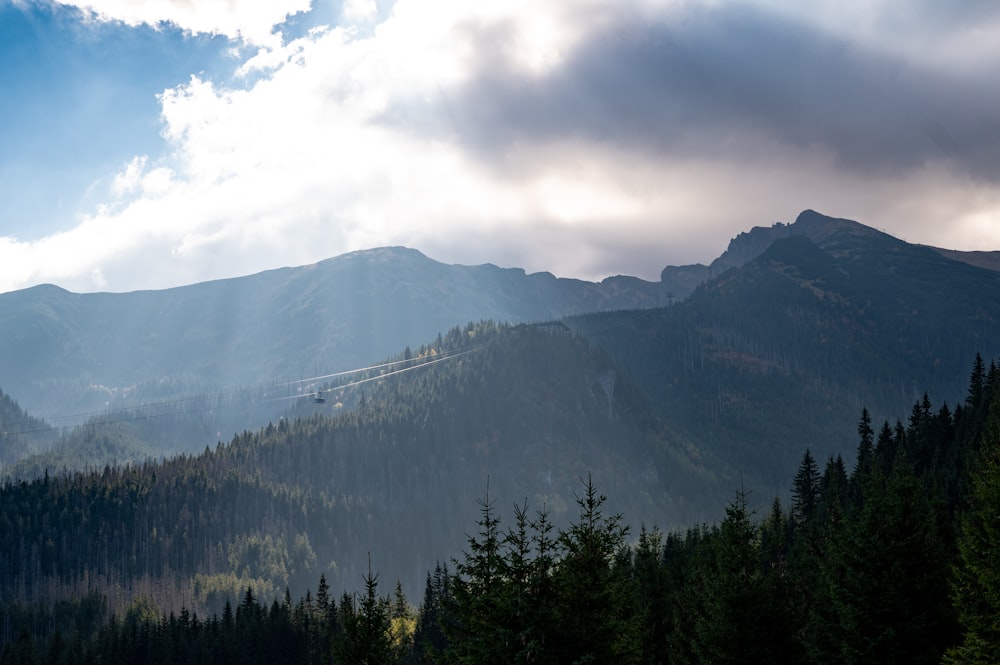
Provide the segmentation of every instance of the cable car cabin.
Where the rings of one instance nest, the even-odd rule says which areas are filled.
[[[323,397],[321,393],[315,393],[314,400],[314,402],[318,404],[322,404],[326,403],[326,399]]]

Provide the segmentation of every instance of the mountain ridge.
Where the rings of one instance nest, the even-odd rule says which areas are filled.
[[[783,227],[755,231],[734,245],[730,260],[750,259],[697,286],[690,298],[659,307],[614,310],[563,317],[551,325],[506,326],[486,321],[428,335],[421,347],[400,346],[390,362],[403,362],[403,373],[376,366],[345,383],[306,383],[274,403],[295,406],[274,424],[246,430],[214,448],[198,442],[193,453],[168,460],[92,469],[87,481],[98,487],[101,476],[133,476],[142,482],[121,484],[121,492],[165,490],[177,478],[201,499],[153,509],[163,541],[146,543],[169,560],[206,574],[230,592],[257,578],[260,561],[243,574],[247,543],[277,548],[276,558],[312,561],[342,577],[357,579],[366,549],[392,552],[391,570],[406,568],[411,589],[432,562],[413,560],[412,553],[450,552],[462,535],[452,531],[450,544],[435,542],[446,511],[489,488],[495,495],[565,515],[580,477],[588,473],[628,502],[631,516],[668,527],[718,513],[730,492],[745,484],[761,496],[788,495],[787,479],[807,447],[820,459],[854,452],[861,408],[869,408],[875,424],[905,414],[924,389],[960,409],[961,379],[975,354],[1000,357],[1000,274],[958,262],[859,225],[810,213],[793,232]],[[329,294],[349,278],[381,295],[383,309],[352,310],[376,330],[388,314],[415,315],[416,304],[452,296],[460,306],[489,284],[498,307],[511,306],[509,282],[526,287],[516,268],[457,271],[427,261],[407,270],[389,249],[350,258],[365,269],[359,272],[341,262],[308,271],[284,271],[273,294],[257,283],[234,282],[257,300],[232,302],[225,284],[200,288],[201,328],[164,328],[172,307],[184,312],[184,289],[157,303],[169,309],[145,332],[184,346],[219,335],[250,347],[245,336],[286,333],[268,349],[324,334],[328,311],[342,304]],[[195,540],[203,559],[194,562],[177,521],[198,516],[202,502],[212,502],[222,532]],[[43,301],[30,311],[41,331],[87,313],[69,307],[63,315]],[[123,427],[103,435],[100,422],[78,429],[96,434],[89,441],[114,453],[127,434]],[[72,520],[80,545],[100,546],[104,541],[87,538],[84,521]],[[392,519],[421,527],[413,537],[400,537]],[[543,275],[530,285],[543,295],[556,278]],[[295,347],[310,370],[317,347]],[[248,332],[240,326],[258,311],[268,314]],[[176,593],[195,593],[185,580],[174,581]],[[377,549],[369,545],[387,534],[398,539]],[[130,412],[120,411],[110,424],[122,427]],[[449,524],[470,524],[473,508]],[[297,574],[285,568],[274,590]],[[760,239],[781,233],[757,255]],[[129,332],[104,331],[120,344]],[[232,505],[253,506],[254,515],[231,510]],[[74,583],[82,573],[70,566],[65,576]],[[81,511],[90,510],[84,495],[75,495]],[[436,499],[407,514],[433,491]],[[132,524],[107,507],[116,524]],[[114,554],[103,565],[131,560]],[[36,541],[41,552],[48,536],[42,532]]]
[[[777,261],[779,243],[804,238],[876,290],[895,277],[893,262],[920,263],[907,279],[930,295],[949,292],[948,279],[965,284],[997,275],[952,259],[937,249],[913,245],[854,221],[829,217],[807,209],[791,224],[755,227],[733,238],[724,253],[709,266],[666,267],[658,284],[619,274],[596,283],[486,264],[476,266],[448,265],[430,259],[418,250],[398,246],[360,250],[305,266],[279,268],[250,275],[167,289],[123,293],[76,294],[50,284],[0,295],[0,384],[37,418],[96,413],[197,394],[210,394],[231,385],[256,386],[362,367],[430,339],[453,326],[486,319],[512,323],[553,320],[599,312],[650,310],[682,304],[698,289],[723,293],[727,271],[744,269],[765,255]],[[257,427],[280,415],[277,402],[264,409],[245,427]],[[208,440],[188,443],[197,451],[229,426],[205,427]],[[824,286],[815,279],[797,281],[798,287],[822,293]],[[933,307],[944,311],[956,305],[951,297],[935,299]],[[893,325],[909,326],[914,313],[899,312]],[[732,350],[733,357],[748,357],[742,351]],[[748,291],[743,298],[760,297]]]
[[[598,345],[658,403],[664,419],[692,440],[711,445],[717,459],[729,461],[732,480],[744,469],[787,468],[802,451],[790,441],[811,447],[818,456],[851,453],[856,443],[848,416],[867,407],[876,419],[896,417],[921,397],[919,389],[954,406],[966,389],[959,379],[978,352],[987,358],[1000,355],[1000,273],[953,260],[932,249],[907,243],[845,219],[823,227],[824,218],[817,214],[793,232],[785,228],[759,230],[756,236],[779,235],[762,253],[702,284],[688,300],[641,317],[615,313],[584,315],[567,321],[569,327]],[[738,250],[755,247],[747,237]],[[779,476],[766,471],[758,482]]]
[[[482,319],[516,322],[554,319],[568,314],[613,308],[655,306],[662,303],[657,284],[635,279],[613,279],[597,284],[486,264],[479,266],[451,266],[431,260],[417,250],[394,247],[355,252],[312,264],[162,290],[121,293],[76,294],[50,284],[0,295],[0,364],[5,371],[0,383],[32,411],[43,416],[58,414],[66,406],[87,411],[115,401],[138,384],[170,378],[200,387],[285,380],[366,365],[410,345],[418,344],[455,325]],[[89,391],[89,400],[76,397]]]

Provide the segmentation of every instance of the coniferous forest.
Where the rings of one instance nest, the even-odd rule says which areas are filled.
[[[666,533],[651,523],[633,531],[591,476],[580,480],[575,508],[564,526],[556,526],[546,506],[505,495],[485,481],[462,553],[428,570],[422,597],[408,598],[372,565],[382,554],[371,551],[354,588],[332,589],[323,574],[297,596],[273,588],[274,579],[287,579],[290,586],[311,571],[293,569],[293,562],[308,561],[310,501],[261,477],[251,481],[236,474],[212,484],[189,458],[143,468],[106,468],[105,472],[7,483],[2,490],[0,581],[7,599],[2,610],[3,665],[26,663],[865,663],[1000,663],[1000,526],[1000,369],[976,356],[963,403],[934,405],[927,396],[896,422],[874,423],[865,409],[857,419],[856,458],[816,459],[807,449],[791,476],[791,495],[758,512],[752,487],[736,487],[717,522]],[[197,524],[219,519],[221,514],[183,515],[197,492],[229,493],[242,506],[266,501],[269,519],[289,531],[281,541],[258,535],[217,556],[242,556],[247,574],[235,580],[269,579],[269,589],[248,584],[216,612],[165,611],[153,600],[170,575],[147,581],[150,593],[134,595],[126,607],[113,610],[108,593],[92,592],[86,578],[139,565],[133,546],[154,513],[132,514],[143,496],[156,493],[158,508],[191,528],[161,535],[172,543],[143,542],[162,570],[184,571],[197,547]],[[104,521],[91,541],[74,537],[71,526],[97,513],[82,506],[100,502]],[[61,578],[81,591],[56,602],[30,602]],[[88,560],[103,528],[112,544],[94,550],[95,556],[124,561],[94,561],[82,570],[66,565],[61,556]],[[207,455],[248,454],[236,444]],[[224,580],[205,578],[201,583],[225,589]]]

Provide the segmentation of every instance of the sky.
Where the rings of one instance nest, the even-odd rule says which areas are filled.
[[[66,4],[42,0],[0,1],[0,293],[50,282],[79,293],[163,288],[317,261],[359,249],[404,244],[444,263],[492,264],[590,280],[621,274],[657,281],[663,266],[711,262],[740,231],[793,220],[804,208],[856,220],[909,241],[962,250],[1000,250],[1000,4],[992,0],[541,0],[482,3],[465,0],[92,0]]]

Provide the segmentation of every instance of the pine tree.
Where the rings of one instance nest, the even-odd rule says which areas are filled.
[[[479,534],[467,538],[468,549],[463,560],[456,562],[456,572],[451,589],[455,610],[455,623],[448,626],[456,663],[509,663],[513,636],[509,634],[502,612],[504,588],[500,525],[501,521],[494,511],[495,500],[490,497],[488,483],[485,497],[479,500],[481,518],[477,522]]]
[[[433,575],[427,574],[424,597],[419,610],[414,637],[414,660],[419,663],[432,663],[448,646],[448,641],[445,635],[445,626],[452,625],[451,612],[454,606],[450,593],[451,582],[447,566],[437,562]]]
[[[369,570],[363,578],[365,590],[356,603],[354,598],[346,594],[341,602],[339,619],[342,629],[335,637],[334,644],[335,662],[348,663],[355,663],[359,665],[388,665],[397,661],[391,640],[390,604],[388,599],[378,595],[378,573],[373,574],[369,562]]]
[[[988,665],[1000,662],[1000,554],[1000,390],[993,390],[988,419],[984,428],[983,444],[978,469],[974,474],[970,509],[963,519],[958,543],[959,559],[954,573],[952,596],[963,633],[961,644],[949,650],[946,661],[950,664]]]
[[[819,495],[816,513],[818,519],[821,523],[825,523],[835,514],[839,515],[843,513],[848,502],[849,492],[849,483],[846,471],[846,467],[841,456],[829,457],[819,484]]]
[[[613,564],[624,548],[629,528],[623,524],[621,515],[606,516],[601,510],[606,498],[597,491],[589,475],[583,496],[578,497],[579,518],[565,530],[560,532],[557,540],[561,556],[555,574],[557,652],[565,663],[636,663],[639,655],[638,628],[629,603],[630,596],[624,569]]]
[[[874,462],[874,431],[872,427],[872,420],[867,408],[863,408],[862,414],[858,423],[858,435],[859,441],[857,449],[855,466],[850,478],[850,498],[854,505],[860,505],[861,491],[863,479],[872,469]]]
[[[873,466],[881,473],[883,477],[890,475],[896,458],[900,442],[899,432],[901,429],[901,424],[897,423],[897,428],[895,434],[888,421],[884,421],[882,426],[879,431],[876,443]]]
[[[726,518],[712,534],[707,565],[702,568],[703,579],[701,583],[704,612],[695,623],[696,637],[695,649],[701,663],[764,663],[795,662],[796,658],[793,636],[786,610],[781,575],[766,575],[762,563],[760,533],[748,504],[748,494],[741,489],[726,509]]]
[[[527,501],[514,507],[514,524],[506,533],[503,539],[504,554],[503,567],[505,582],[499,609],[502,615],[498,619],[504,626],[504,632],[509,638],[508,648],[510,663],[540,663],[549,662],[551,658],[551,620],[545,613],[550,610],[543,597],[552,565],[536,559],[534,552],[535,539],[530,531],[532,525],[528,517]]]
[[[801,529],[807,526],[815,513],[819,502],[820,480],[820,473],[817,465],[809,449],[807,448],[793,481],[792,498],[792,518],[797,528]]]
[[[410,657],[413,651],[413,638],[416,626],[416,619],[402,591],[401,581],[397,580],[390,612],[391,632],[391,638],[396,660],[403,661]]]
[[[789,523],[785,515],[779,497],[774,498],[770,512],[760,528],[762,564],[765,570],[770,570],[777,574],[784,574],[790,547],[790,535]]]
[[[631,580],[637,617],[641,628],[642,662],[651,664],[667,662],[668,636],[673,630],[671,608],[671,590],[669,586],[668,573],[662,561],[663,551],[663,535],[655,528],[649,532],[643,525],[640,531],[638,542],[634,549],[631,565]]]
[[[812,645],[813,658],[818,662],[905,664],[939,662],[953,626],[947,602],[946,569],[947,551],[927,489],[903,460],[888,479],[876,470],[865,485],[863,506],[857,517],[834,532],[827,543],[821,564],[826,592],[818,599],[832,611],[829,623],[816,633],[825,643]]]
[[[984,397],[986,393],[987,377],[984,361],[980,353],[976,353],[973,369],[970,376],[968,394],[966,403],[969,408],[974,411],[980,408],[984,401]]]

